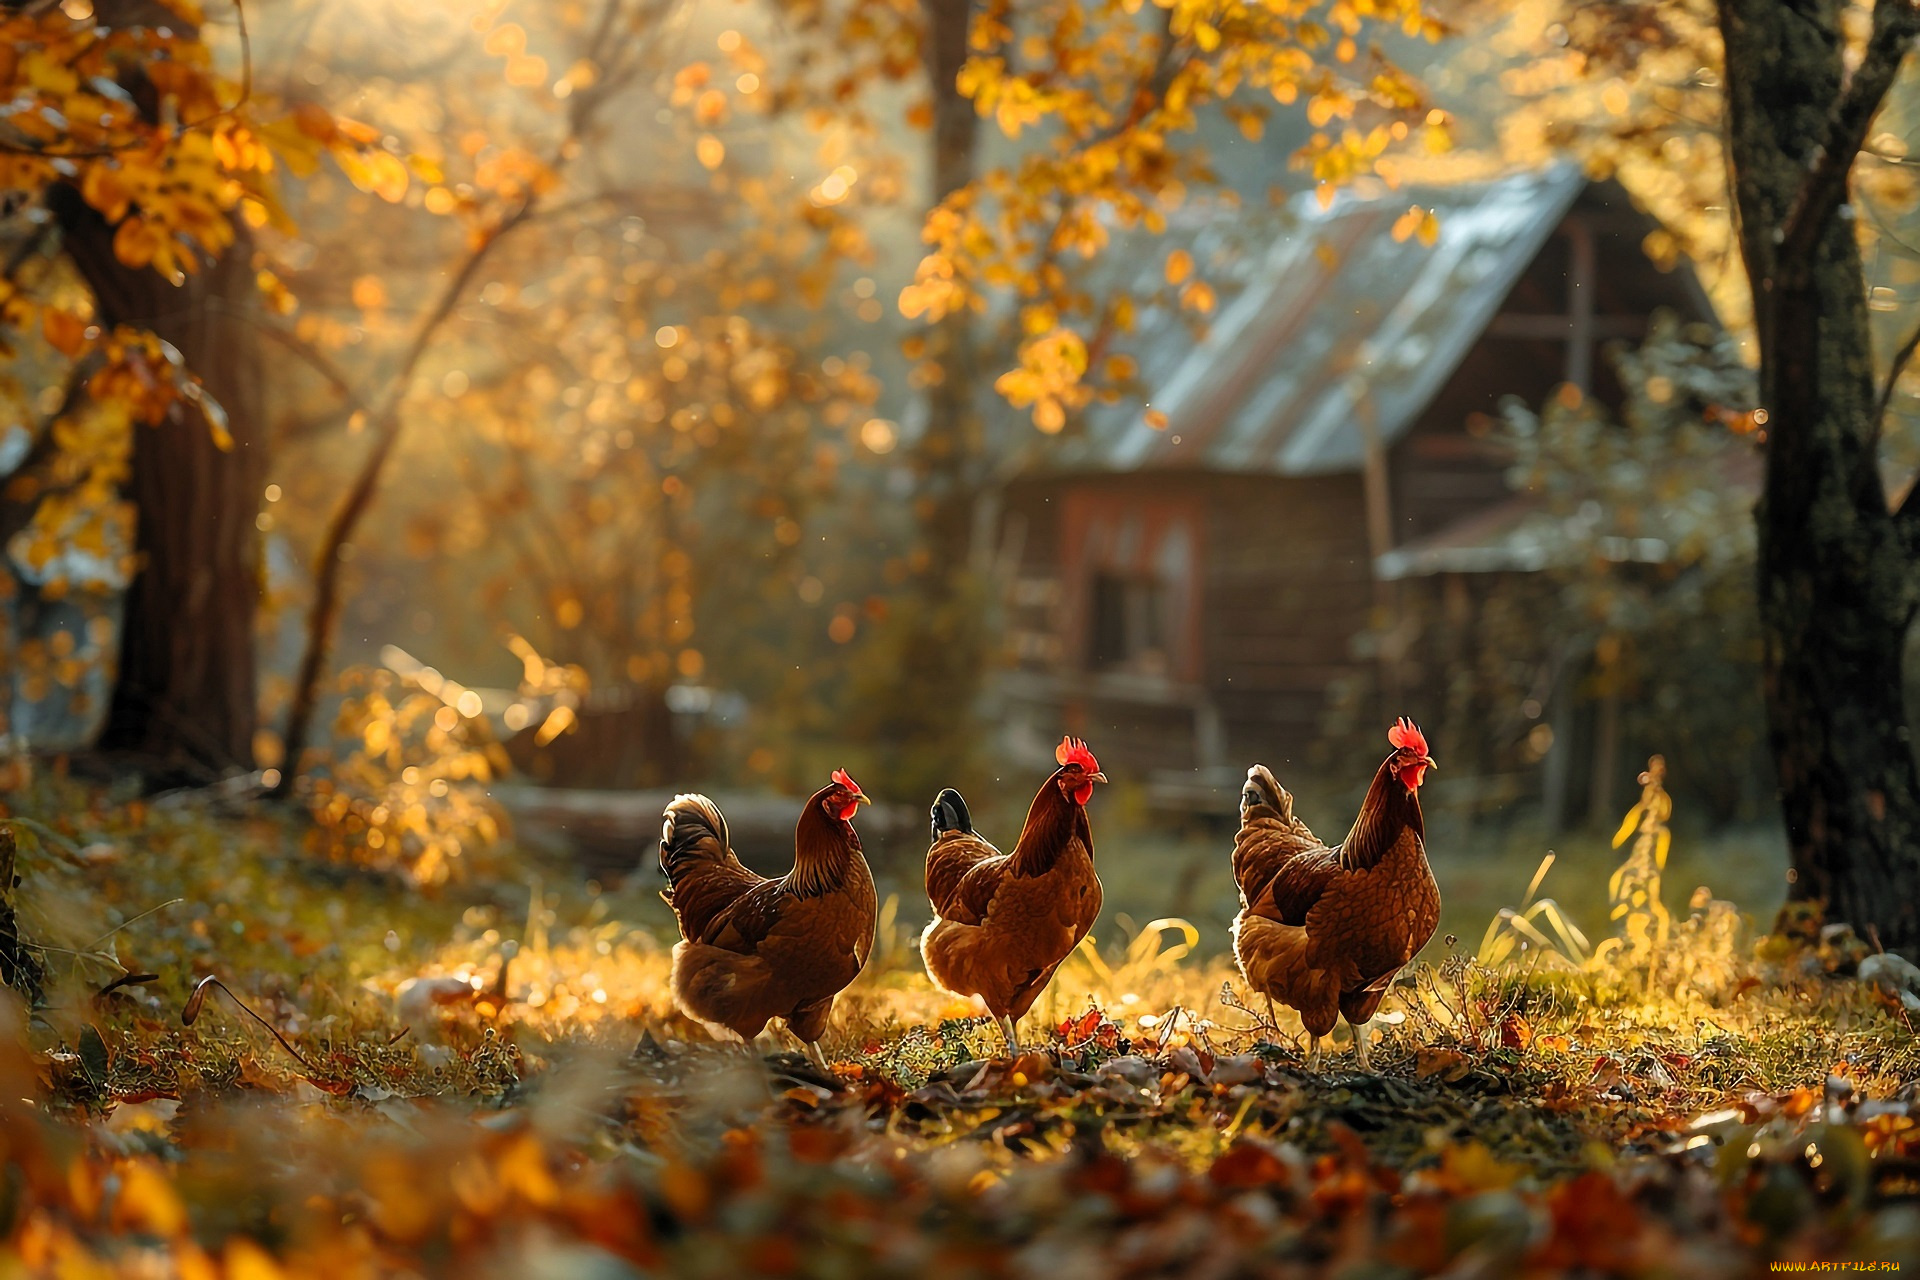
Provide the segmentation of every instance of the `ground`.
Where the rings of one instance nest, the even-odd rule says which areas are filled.
[[[1851,976],[1869,947],[1804,915],[1757,939],[1714,901],[1681,910],[1658,949],[1618,946],[1580,964],[1533,944],[1482,964],[1484,922],[1439,942],[1387,1001],[1367,1076],[1342,1041],[1323,1074],[1303,1070],[1296,1020],[1265,1027],[1246,1007],[1215,926],[1163,920],[1075,955],[1023,1029],[1034,1050],[1011,1062],[976,1009],[929,989],[911,945],[911,907],[888,906],[872,965],[842,1001],[826,1041],[831,1077],[794,1055],[717,1044],[671,1009],[651,883],[604,890],[509,842],[465,852],[465,873],[423,888],[401,869],[337,862],[290,815],[204,794],[138,802],[44,778],[7,798],[19,847],[18,924],[45,970],[31,1015],[9,1001],[0,1049],[0,1275],[855,1275],[1750,1274],[1777,1262],[1920,1264],[1920,1053],[1899,998]]]

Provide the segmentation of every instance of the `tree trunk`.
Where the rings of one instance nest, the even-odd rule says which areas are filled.
[[[969,780],[980,739],[976,706],[988,655],[988,625],[972,560],[975,514],[983,483],[984,443],[976,398],[981,364],[972,314],[963,309],[946,316],[928,330],[929,362],[938,373],[926,390],[926,419],[910,454],[916,480],[914,514],[918,530],[912,590],[890,617],[880,659],[865,673],[863,705],[883,709],[864,726],[883,770],[881,785],[910,795]],[[939,204],[974,178],[979,122],[973,103],[959,92],[955,80],[967,56],[973,0],[923,0],[924,56],[932,100],[931,203]]]
[[[927,575],[943,598],[949,593],[946,584],[962,575],[968,565],[983,443],[976,396],[980,360],[970,311],[960,309],[943,318],[930,333],[930,351],[940,377],[928,392],[928,422],[916,448],[915,463],[920,483],[920,522],[931,559]],[[978,144],[978,117],[974,104],[957,89],[956,78],[969,53],[968,35],[973,0],[926,0],[926,61],[933,102],[931,197],[935,206],[973,181]]]
[[[127,760],[161,779],[204,778],[252,765],[256,710],[254,621],[263,583],[256,521],[266,464],[262,371],[257,334],[243,316],[254,290],[250,238],[243,226],[230,250],[176,288],[151,269],[128,269],[112,254],[113,229],[68,186],[56,186],[47,199],[62,229],[64,247],[92,290],[101,324],[144,328],[171,343],[227,414],[232,448],[220,448],[207,421],[184,406],[158,427],[136,425],[129,498],[137,504],[137,545],[141,567],[128,593],[113,697],[97,750]]]
[[[1895,29],[1910,17],[1880,3],[1873,50],[1848,82],[1844,79],[1838,3],[1794,7],[1776,0],[1722,0],[1730,143],[1743,252],[1754,292],[1767,437],[1765,488],[1757,511],[1764,689],[1792,860],[1791,896],[1826,901],[1828,918],[1874,929],[1887,947],[1920,947],[1920,783],[1903,706],[1902,657],[1917,598],[1913,542],[1888,507],[1878,470],[1879,426],[1863,270],[1844,187],[1854,154],[1912,35]]]

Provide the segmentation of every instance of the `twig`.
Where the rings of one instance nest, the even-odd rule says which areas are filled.
[[[517,206],[493,228],[471,253],[421,322],[370,423],[377,436],[348,493],[330,521],[316,557],[316,594],[308,619],[305,649],[297,674],[283,742],[284,765],[279,782],[268,794],[279,799],[289,794],[298,775],[319,696],[319,686],[340,607],[341,552],[371,504],[404,424],[399,412],[421,358],[494,248],[512,231],[531,217],[541,196],[530,184]],[[574,153],[596,107],[618,78],[609,75],[581,96],[569,119],[568,132],[553,154],[549,170],[558,170]],[[588,55],[595,62],[609,36],[622,0],[607,0]]]
[[[1888,372],[1875,401],[1870,421],[1877,430],[1881,428],[1898,382],[1906,367],[1920,345],[1920,324],[1916,324],[1915,329],[1893,356]]]
[[[216,988],[222,992],[239,1008],[266,1029],[281,1046],[312,1073],[317,1073],[319,1069],[290,1044],[277,1028],[253,1010],[214,975],[208,975],[197,983],[180,1015],[183,1025],[192,1026],[200,1014],[209,988]]]
[[[1889,0],[1874,6],[1872,30],[1863,57],[1829,116],[1827,136],[1782,225],[1777,263],[1796,274],[1810,269],[1812,249],[1827,229],[1828,221],[1847,195],[1849,174],[1873,119],[1893,83],[1920,24],[1920,17],[1910,3]]]

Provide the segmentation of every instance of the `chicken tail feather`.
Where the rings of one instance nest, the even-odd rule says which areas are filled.
[[[973,833],[970,815],[964,800],[957,790],[948,787],[939,793],[930,811],[932,835],[936,841],[943,834],[949,832]]]
[[[704,795],[684,794],[675,797],[664,810],[659,862],[668,886],[662,895],[671,905],[674,890],[694,867],[725,863],[730,849],[730,837],[726,820],[715,803]]]

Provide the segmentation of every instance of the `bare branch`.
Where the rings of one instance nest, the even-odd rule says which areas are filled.
[[[286,795],[296,775],[318,699],[318,688],[338,610],[342,551],[371,503],[402,427],[400,405],[410,388],[418,363],[496,245],[531,215],[538,197],[530,188],[516,208],[473,250],[418,328],[378,410],[373,415],[374,442],[342,503],[330,521],[316,557],[316,594],[309,616],[305,648],[295,684],[286,730],[284,766],[280,781],[269,794]]]
[[[288,795],[299,769],[319,697],[319,686],[340,606],[341,552],[370,505],[403,427],[401,409],[420,361],[494,249],[513,231],[535,215],[541,196],[530,184],[519,200],[471,252],[419,325],[383,397],[369,415],[375,441],[341,504],[330,521],[315,560],[315,598],[308,617],[306,644],[295,682],[284,741],[284,765],[279,783],[269,793],[275,796]],[[624,83],[631,66],[614,71],[605,68],[605,53],[613,37],[623,0],[606,0],[589,46],[588,58],[603,67],[602,79],[573,97],[566,133],[553,152],[547,168],[556,173],[575,157],[598,108]]]
[[[1920,349],[1920,324],[1916,324],[1914,331],[1894,354],[1890,367],[1875,402],[1871,420],[1877,429],[1883,429],[1885,416],[1900,378],[1916,351]]]
[[[1920,30],[1920,11],[1911,0],[1881,0],[1874,6],[1873,27],[1862,59],[1830,114],[1826,140],[1820,148],[1782,226],[1778,259],[1784,271],[1805,271],[1830,218],[1847,198],[1850,169],[1864,144],[1869,129]]]

